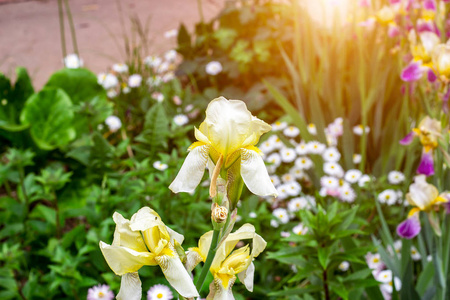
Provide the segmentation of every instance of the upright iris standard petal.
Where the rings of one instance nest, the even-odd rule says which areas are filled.
[[[244,181],[252,192],[261,196],[276,195],[276,191],[268,176],[267,171],[261,158],[253,158],[254,153],[247,153],[248,150],[258,150],[255,146],[259,141],[261,135],[269,131],[271,126],[251,114],[242,100],[228,100],[223,97],[219,97],[210,102],[206,111],[206,117],[198,129],[195,129],[195,136],[198,141],[191,145],[191,150],[178,175],[169,187],[174,192],[193,192],[201,180],[209,156],[211,165],[218,164],[216,176],[222,170],[229,170],[237,166],[233,171],[233,179],[236,184],[245,176]],[[246,154],[246,158],[242,159],[243,174],[240,173],[239,165],[234,164],[240,159],[242,154]],[[215,191],[215,180],[212,180],[210,191]],[[260,183],[256,182],[258,178],[262,180]],[[214,192],[210,192],[213,198]]]
[[[410,239],[414,238],[416,236],[420,233],[421,229],[420,221],[415,217],[412,217],[408,218],[397,226],[397,234],[403,238]]]
[[[266,167],[262,158],[256,151],[245,149],[241,149],[241,175],[246,185],[251,192],[257,195],[264,196],[277,196],[277,191],[274,186],[267,172]]]
[[[177,176],[168,188],[175,193],[184,192],[192,193],[198,185],[202,179],[208,158],[209,149],[210,145],[203,145],[194,148],[190,151]]]

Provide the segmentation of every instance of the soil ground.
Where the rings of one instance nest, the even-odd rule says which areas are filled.
[[[137,16],[144,25],[149,20],[149,32],[148,37],[151,41],[148,55],[160,54],[176,46],[175,38],[168,39],[163,36],[166,31],[177,28],[182,21],[185,25],[192,30],[194,24],[200,20],[197,0],[71,0],[69,2],[74,22],[79,51],[86,67],[97,73],[105,71],[114,63],[124,62],[124,41],[120,15],[123,16],[124,23],[129,37],[131,24],[130,17]],[[25,66],[32,77],[35,88],[42,87],[53,72],[63,67],[61,41],[57,0],[36,1],[12,0],[0,0],[0,72],[12,77],[17,66]],[[205,20],[209,20],[215,16],[224,5],[226,0],[201,0]],[[65,35],[68,53],[73,53],[69,24],[66,20],[65,27]],[[121,15],[116,2],[119,1],[122,9]]]

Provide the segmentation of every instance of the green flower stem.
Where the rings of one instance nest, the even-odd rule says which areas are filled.
[[[68,0],[64,0],[65,5],[66,7],[66,11],[68,18],[70,28],[71,32],[71,36],[75,54],[79,57],[79,54],[77,42],[75,28]]]
[[[196,284],[196,288],[199,293],[202,288],[204,283],[204,282],[209,271],[211,265],[215,256],[215,254],[217,250],[217,244],[220,232],[220,230],[214,230],[212,239],[210,247],[207,256],[206,260],[203,266],[202,271],[199,278],[198,279]]]
[[[54,190],[52,192],[54,203],[56,215],[56,235],[57,239],[60,239],[61,237],[60,218],[60,213],[59,209],[58,204],[56,193]]]
[[[26,215],[28,215],[29,209],[29,199],[26,191],[25,184],[24,180],[25,180],[24,170],[23,167],[20,167],[19,170],[19,176],[20,184],[24,199],[25,199],[26,211]]]
[[[64,28],[64,15],[63,11],[62,0],[58,0],[58,4],[59,20],[60,29],[61,41],[61,46],[63,54],[63,59],[67,56],[66,45],[65,35]]]

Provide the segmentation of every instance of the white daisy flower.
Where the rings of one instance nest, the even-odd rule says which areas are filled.
[[[344,175],[344,173],[343,169],[338,163],[334,162],[325,162],[323,166],[323,169],[326,174],[340,178]]]
[[[304,197],[295,197],[297,198],[292,198],[288,203],[288,211],[292,213],[299,211],[301,209],[303,209],[309,207],[309,203],[307,199]]]
[[[178,33],[178,30],[176,29],[171,29],[173,30],[169,30],[164,33],[164,37],[166,38],[170,38],[177,37]]]
[[[185,115],[181,114],[177,115],[176,115],[173,120],[176,125],[181,126],[185,125],[189,122],[189,118]]]
[[[286,199],[289,195],[287,191],[288,189],[288,185],[286,184],[282,184],[276,187],[276,189],[278,194],[277,199],[281,200]]]
[[[275,149],[280,149],[286,146],[284,144],[278,136],[275,135],[270,137],[271,141],[272,142]]]
[[[396,191],[395,191],[391,189],[386,189],[388,190],[385,190],[378,195],[378,202],[386,204],[391,205],[395,204],[398,198]]]
[[[302,141],[302,142],[297,145],[296,145],[295,149],[298,155],[303,156],[308,154],[309,153],[309,149],[307,145],[307,144]]]
[[[278,228],[279,227],[279,223],[275,220],[273,218],[270,222],[270,225],[275,228]]]
[[[411,246],[411,258],[415,261],[419,261],[421,259],[421,255],[420,254],[416,248],[415,246]]]
[[[317,130],[315,124],[311,123],[307,125],[307,129],[310,134],[313,135],[317,135]]]
[[[267,162],[271,164],[276,167],[278,167],[281,163],[281,158],[280,154],[276,153],[272,153],[266,158],[266,162]]]
[[[153,163],[153,167],[161,171],[163,171],[167,169],[168,167],[168,165],[163,163],[160,161],[156,161]]]
[[[334,147],[329,147],[323,152],[322,156],[325,161],[332,162],[337,162],[340,160],[341,156],[340,152]]]
[[[300,169],[302,170],[306,170],[310,169],[313,165],[313,163],[311,159],[305,156],[301,157],[298,157],[295,161],[295,166]]]
[[[144,59],[144,64],[145,64],[150,67],[155,69],[157,68],[161,65],[162,61],[162,60],[160,57],[156,56],[149,56]]]
[[[298,196],[301,191],[301,186],[298,182],[294,181],[290,181],[292,182],[286,183],[286,193],[290,196]]]
[[[321,186],[326,188],[329,189],[335,188],[339,187],[339,181],[337,178],[330,176],[323,176],[322,178],[321,176],[320,182]]]
[[[377,253],[373,254],[369,252],[366,256],[366,261],[370,269],[374,269],[374,270],[378,269],[383,266],[383,262],[382,261],[379,253]]]
[[[391,270],[384,270],[379,272],[375,279],[379,282],[386,283],[388,283],[392,281],[393,275]]]
[[[293,228],[292,230],[295,234],[300,235],[304,235],[308,232],[308,228],[307,227],[302,224],[304,223],[300,223],[294,227]]]
[[[278,176],[276,175],[273,175],[269,176],[271,181],[274,186],[278,186],[281,182]]]
[[[294,149],[290,148],[285,148],[285,147],[281,149],[280,148],[280,152],[281,160],[286,163],[289,163],[295,160],[296,157],[296,153]]]
[[[108,127],[111,132],[115,132],[122,127],[122,125],[121,120],[116,116],[112,115],[108,117],[107,117],[105,121],[105,123]]]
[[[130,76],[128,80],[128,86],[132,88],[135,88],[140,86],[142,82],[142,76],[138,74],[134,74]]]
[[[147,293],[147,300],[169,300],[173,299],[173,295],[171,290],[168,286],[161,284],[156,284],[149,289]]]
[[[168,71],[169,71],[171,65],[170,62],[166,61],[163,61],[158,67],[156,70],[156,71],[158,74],[162,74]]]
[[[104,89],[108,90],[112,88],[117,86],[119,83],[119,82],[116,76],[112,74],[108,73],[100,73],[97,78],[98,80],[98,84],[102,85]]]
[[[162,103],[160,102],[164,101],[164,95],[162,93],[158,92],[155,92],[151,94],[151,97],[157,101],[157,102]]]
[[[345,185],[339,189],[339,197],[342,201],[350,203],[352,203],[354,202],[356,198],[356,194],[354,190],[349,186],[345,186]]]
[[[324,151],[326,147],[325,145],[317,141],[311,141],[307,143],[307,148],[308,146],[309,153],[314,154],[316,154],[321,155]]]
[[[290,173],[286,173],[281,176],[281,180],[285,183],[289,183],[290,182],[295,181],[295,177],[291,174]]]
[[[344,178],[346,181],[353,184],[353,183],[357,183],[362,176],[363,175],[362,172],[356,169],[350,169],[352,170],[348,170],[345,175]]]
[[[64,64],[66,68],[75,69],[83,67],[84,62],[83,61],[81,58],[79,58],[77,54],[68,54],[64,59]]]
[[[405,180],[405,177],[403,173],[398,171],[390,171],[388,175],[388,182],[391,184],[399,184]]]
[[[338,137],[342,135],[343,133],[343,128],[342,123],[338,122],[334,122],[330,124],[329,124],[327,128],[326,129],[326,133],[327,133],[334,137]]]
[[[337,146],[338,142],[338,141],[337,137],[334,136],[328,133],[326,133],[326,137],[327,145],[331,147],[332,146]]]
[[[283,208],[276,208],[272,213],[278,220],[280,222],[284,224],[288,223],[289,221],[289,216],[287,210]]]
[[[281,237],[282,237],[286,238],[290,236],[291,234],[289,232],[283,231],[280,233]]]
[[[249,217],[252,218],[256,218],[257,216],[257,214],[256,213],[252,211],[252,212],[249,213]]]
[[[115,98],[118,94],[116,90],[115,89],[111,89],[107,91],[107,97],[110,98]]]
[[[358,125],[354,127],[353,126],[353,131],[355,135],[362,136],[364,132],[364,128],[362,124]],[[366,134],[370,132],[370,129],[367,125],[365,130]]]
[[[271,123],[272,129],[272,131],[279,131],[283,130],[287,127],[287,123],[285,122],[278,121],[276,122],[272,124]]]
[[[158,87],[162,82],[162,78],[159,76],[157,75],[149,77],[146,81],[146,84],[150,87]]]
[[[162,80],[165,84],[166,83],[174,79],[175,79],[175,75],[174,72],[170,71],[172,72],[168,72],[162,76]]]
[[[128,72],[128,67],[127,65],[122,63],[117,63],[119,64],[115,64],[112,66],[112,70],[118,73],[124,73]]]
[[[400,290],[402,285],[401,281],[398,277],[394,277],[393,283],[392,280],[388,282],[381,285],[380,288],[381,291],[390,294],[393,292],[393,284],[395,285],[395,289],[398,291]]]
[[[87,300],[110,300],[114,299],[114,293],[109,289],[111,288],[107,285],[103,284],[104,285],[100,285],[94,286],[88,289],[87,298]]]
[[[296,166],[295,166],[293,167],[289,170],[289,173],[294,176],[295,179],[303,179],[305,178],[305,174],[304,171]]]
[[[208,75],[210,75],[214,76],[220,73],[223,69],[221,63],[217,61],[211,61],[206,65],[205,70]]]
[[[369,175],[365,174],[363,175],[362,175],[360,179],[358,181],[358,185],[359,187],[363,187],[368,183],[372,180],[371,179]]]
[[[362,158],[361,154],[353,154],[353,163],[355,164],[359,164],[361,162]]]
[[[350,263],[348,261],[344,261],[340,263],[338,267],[340,271],[345,272],[349,269]]]
[[[172,50],[174,49],[167,51],[164,55],[165,60],[169,62],[171,62],[175,61],[176,57],[177,57],[177,53],[176,50]]]
[[[127,94],[131,92],[131,88],[128,86],[124,86],[122,89],[122,93],[125,94]]]
[[[284,135],[288,137],[293,138],[297,137],[299,135],[300,131],[297,127],[293,126],[289,126],[283,130]]]
[[[275,150],[274,144],[271,139],[267,139],[267,140],[261,143],[258,147],[264,154],[267,154]]]

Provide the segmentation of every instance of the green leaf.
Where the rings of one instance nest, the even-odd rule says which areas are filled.
[[[82,68],[72,69],[64,68],[54,73],[46,84],[45,87],[59,88],[65,91],[72,101],[73,104],[78,104],[82,102],[87,102],[98,96],[104,96],[106,95],[103,87],[98,84],[96,75],[90,71]]]
[[[166,115],[164,108],[161,104],[156,104],[147,112],[145,117],[144,130],[135,140],[144,144],[137,147],[136,146],[136,150],[145,154],[149,156],[153,156],[157,150],[167,146],[167,140],[169,133],[169,121]]]
[[[33,95],[26,101],[25,106],[21,114],[20,119],[22,123],[31,126],[30,131],[32,138],[39,147],[44,150],[52,150],[66,145],[75,138],[75,131],[71,124],[74,117],[71,100],[63,90],[52,88],[45,88],[38,93]]]

